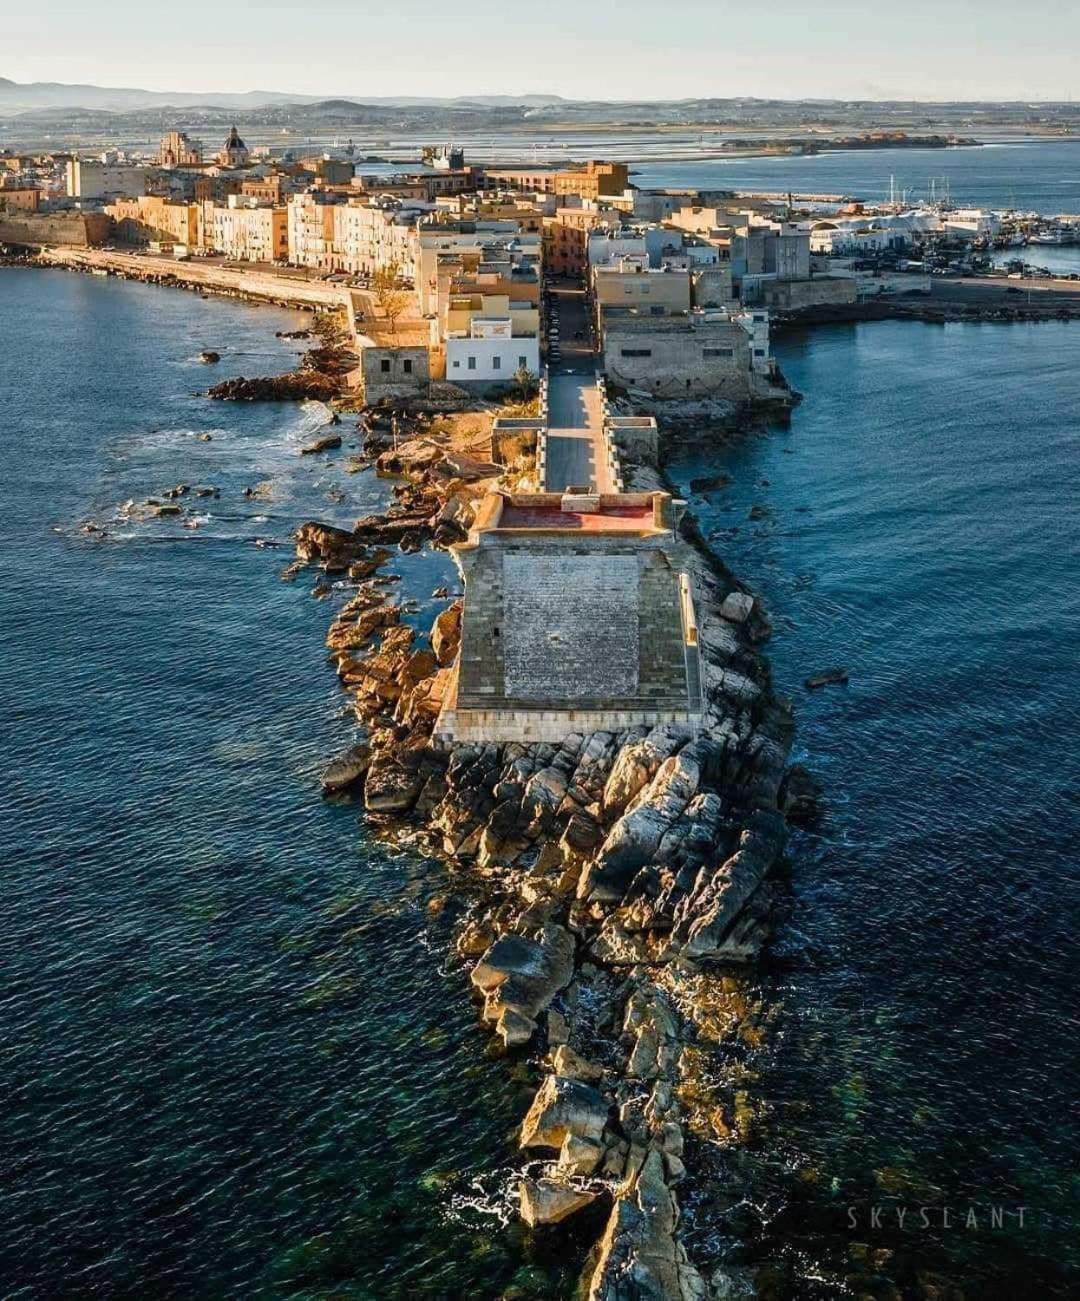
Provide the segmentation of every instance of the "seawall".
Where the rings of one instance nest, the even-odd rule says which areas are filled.
[[[203,260],[184,260],[99,249],[62,247],[42,250],[38,262],[43,265],[86,271],[104,270],[121,277],[152,283],[180,286],[309,310],[324,310],[346,307],[349,296],[348,291],[337,285],[293,275],[277,274],[271,270],[228,267]]]

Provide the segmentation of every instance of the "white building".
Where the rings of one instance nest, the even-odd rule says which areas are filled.
[[[451,335],[445,340],[447,381],[458,384],[479,384],[512,383],[517,371],[523,367],[534,375],[540,374],[539,342],[536,337],[518,337],[513,335],[511,318],[473,317],[468,335]]]
[[[119,197],[138,197],[146,194],[147,168],[123,164],[107,164],[100,161],[75,158],[68,161],[66,167],[66,197],[86,200]]]

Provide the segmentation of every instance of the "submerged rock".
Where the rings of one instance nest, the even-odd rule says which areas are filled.
[[[342,439],[340,435],[325,435],[300,448],[300,455],[311,455],[342,447]]]
[[[807,689],[817,689],[827,685],[836,684],[847,684],[849,680],[849,672],[843,668],[832,668],[811,676],[806,679],[804,684]]]

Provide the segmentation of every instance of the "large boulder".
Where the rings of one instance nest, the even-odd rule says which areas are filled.
[[[691,744],[663,761],[651,782],[640,793],[611,829],[595,859],[582,875],[579,895],[592,901],[616,902],[621,900],[628,884],[638,869],[653,861],[664,834],[680,816],[696,793],[701,779],[701,768],[696,744]]]
[[[540,1087],[522,1124],[520,1143],[523,1148],[539,1147],[561,1149],[569,1135],[599,1143],[608,1119],[609,1107],[598,1090],[582,1081],[550,1074]]]
[[[495,941],[472,970],[471,981],[485,996],[484,1019],[498,1023],[508,1008],[533,1021],[571,980],[574,972],[574,939],[562,926],[551,924],[543,928],[539,939],[513,934],[505,934]]]
[[[600,1245],[597,1264],[588,1285],[587,1301],[703,1301],[708,1293],[706,1283],[687,1258],[684,1248],[674,1235],[678,1219],[677,1201],[665,1182],[664,1159],[659,1151],[650,1151],[637,1175],[618,1195]]]
[[[324,769],[321,780],[323,791],[328,794],[344,792],[353,786],[365,776],[370,765],[371,757],[371,748],[365,741],[357,744],[333,761]]]
[[[593,1202],[598,1194],[592,1191],[575,1188],[552,1178],[543,1178],[536,1180],[524,1178],[519,1185],[520,1204],[522,1219],[531,1227],[559,1222]]]

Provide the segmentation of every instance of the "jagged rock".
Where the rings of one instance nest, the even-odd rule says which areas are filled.
[[[327,401],[337,395],[340,383],[332,377],[316,370],[306,369],[277,376],[246,378],[242,376],[224,381],[208,389],[208,397],[223,400],[264,401],[296,401],[308,399]]]
[[[353,534],[345,530],[313,521],[307,521],[298,528],[295,535],[297,557],[301,560],[321,562],[327,570],[345,570],[360,552],[365,550]]]
[[[609,1106],[596,1089],[580,1081],[549,1074],[540,1087],[522,1124],[520,1143],[523,1148],[540,1147],[560,1149],[569,1135],[600,1142],[608,1118]]]
[[[505,1007],[500,1015],[497,1024],[497,1031],[507,1048],[525,1045],[530,1041],[537,1028],[536,1022],[518,1012],[512,1007]]]
[[[544,1178],[537,1180],[527,1178],[522,1180],[519,1187],[521,1214],[525,1223],[531,1227],[559,1222],[593,1202],[599,1196],[596,1192],[574,1188],[551,1178]]]
[[[433,624],[431,634],[431,645],[440,666],[448,666],[452,664],[457,655],[460,642],[462,613],[462,601],[456,601],[437,616]]]
[[[785,773],[779,792],[778,803],[790,823],[805,824],[816,822],[820,815],[819,801],[823,791],[822,784],[801,764],[795,764]]]
[[[567,1043],[569,1038],[569,1027],[566,1019],[558,1010],[550,1009],[547,1015],[547,1033],[549,1045],[556,1046]]]
[[[573,1135],[568,1135],[563,1143],[558,1160],[558,1169],[566,1174],[587,1177],[594,1174],[604,1155],[604,1150],[599,1143]]]
[[[674,1236],[678,1218],[677,1201],[665,1183],[663,1157],[656,1151],[649,1153],[635,1179],[616,1200],[599,1248],[599,1257],[587,1290],[588,1301],[704,1301],[708,1291],[704,1280],[688,1260],[684,1249]]]
[[[761,810],[754,814],[741,834],[736,852],[715,870],[702,866],[691,895],[679,906],[673,939],[687,957],[695,958],[715,954],[752,896],[762,883],[783,847],[785,832],[783,816],[776,810]]]
[[[367,772],[371,761],[371,748],[366,742],[361,742],[351,748],[327,766],[321,777],[322,788],[325,793],[337,793],[347,790],[363,778]]]
[[[595,901],[619,901],[635,872],[653,859],[664,833],[684,810],[697,791],[701,777],[700,750],[696,741],[663,761],[649,785],[640,792],[627,811],[612,827],[595,859],[582,874],[579,896]]]
[[[377,751],[373,756],[365,782],[365,806],[369,811],[387,814],[408,812],[414,805],[423,783],[417,770],[404,767],[391,753]]]
[[[726,596],[719,609],[719,613],[721,617],[733,623],[742,624],[748,619],[754,607],[754,598],[746,592],[733,591]]]
[[[563,1044],[557,1048],[553,1055],[552,1062],[556,1075],[591,1082],[597,1082],[602,1078],[603,1069],[580,1055],[567,1045]]]
[[[320,453],[324,451],[340,448],[342,444],[342,439],[340,435],[325,435],[300,448],[300,455],[310,455]]]
[[[220,361],[220,354],[212,350],[203,350],[199,355],[199,361],[205,364],[214,364]]]
[[[484,1018],[498,1022],[504,1009],[510,1006],[532,1021],[549,1004],[554,996],[569,983],[574,971],[574,940],[567,930],[557,925],[544,926],[539,941],[515,934],[505,934],[496,941],[476,965],[471,974],[471,982],[485,994]]]
[[[688,734],[685,730],[671,725],[667,725],[654,729],[644,736],[625,744],[616,757],[604,788],[602,802],[605,816],[621,814],[631,801],[651,781],[662,762],[685,742]]]

